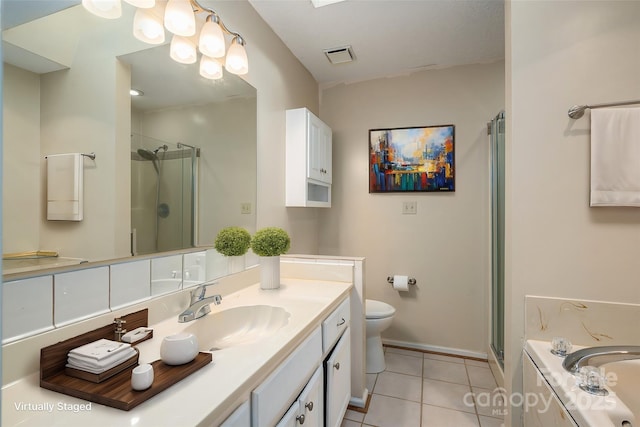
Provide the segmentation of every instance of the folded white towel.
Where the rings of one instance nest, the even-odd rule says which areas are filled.
[[[82,371],[89,372],[93,374],[100,374],[107,371],[112,368],[114,368],[124,362],[128,360],[136,354],[135,350],[131,348],[131,353],[123,354],[123,356],[113,360],[109,363],[102,363],[98,365],[86,362],[82,360],[72,359],[71,357],[67,358],[67,362],[66,366],[70,368],[78,369]]]
[[[121,351],[101,360],[97,360],[87,357],[69,354],[67,360],[68,363],[79,367],[95,369],[108,369],[121,363],[134,356],[137,352],[132,348],[128,348],[124,351]]]
[[[98,361],[112,356],[131,347],[130,344],[126,343],[118,342],[105,339],[101,339],[76,348],[69,351],[68,355],[80,356],[93,359]]]
[[[631,206],[640,207],[640,108],[603,108],[591,110],[591,189],[590,206]]]

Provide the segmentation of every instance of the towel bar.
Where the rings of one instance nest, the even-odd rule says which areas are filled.
[[[573,119],[578,119],[583,116],[586,109],[590,109],[608,107],[620,106],[640,104],[640,100],[636,100],[632,101],[625,101],[613,103],[609,103],[590,105],[575,105],[571,107],[568,111],[568,116]]]

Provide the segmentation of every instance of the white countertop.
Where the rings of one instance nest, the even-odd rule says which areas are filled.
[[[284,279],[280,289],[264,291],[256,284],[224,297],[221,305],[212,307],[212,314],[232,307],[251,305],[270,305],[284,308],[290,315],[288,323],[272,336],[257,343],[229,348],[213,352],[213,362],[145,402],[129,411],[125,411],[89,402],[39,387],[39,374],[34,374],[6,386],[2,389],[2,426],[133,426],[140,427],[216,425],[223,421],[239,404],[248,399],[252,390],[263,381],[312,330],[319,326],[324,318],[348,296],[351,284],[342,282],[290,279]],[[191,324],[177,322],[177,316],[173,317],[154,325],[154,338],[137,346],[140,351],[140,363],[151,362],[160,358],[160,345],[163,337],[178,332]],[[208,295],[215,292],[215,288],[209,290]]]

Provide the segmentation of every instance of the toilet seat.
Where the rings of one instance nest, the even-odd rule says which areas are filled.
[[[380,301],[365,299],[365,309],[366,319],[378,319],[385,318],[393,316],[396,311],[394,307],[386,303]]]

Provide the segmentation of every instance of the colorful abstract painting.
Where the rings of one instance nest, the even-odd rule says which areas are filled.
[[[369,131],[369,193],[400,192],[432,192],[455,191],[454,148],[455,125],[442,125],[437,126],[385,129],[373,129]]]

